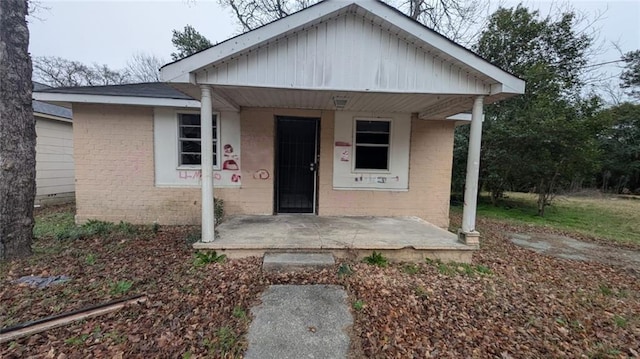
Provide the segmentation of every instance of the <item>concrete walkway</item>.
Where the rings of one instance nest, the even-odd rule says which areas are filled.
[[[540,233],[507,233],[511,242],[519,246],[531,249],[537,252],[561,258],[582,261],[591,261],[603,263],[609,265],[623,266],[635,273],[640,273],[640,251],[620,248],[613,246],[607,246],[596,243],[581,241],[568,237],[559,235]]]
[[[280,359],[317,358],[346,358],[350,343],[347,329],[354,322],[347,301],[347,295],[342,287],[333,285],[272,285],[262,294],[262,303],[251,310],[254,317],[248,332],[248,348],[244,358],[251,359],[261,359],[276,358]]]

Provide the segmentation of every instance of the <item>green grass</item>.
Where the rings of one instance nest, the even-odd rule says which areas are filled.
[[[516,193],[507,193],[507,197],[497,206],[491,205],[485,197],[481,198],[478,208],[478,216],[548,227],[575,232],[586,235],[613,241],[640,243],[640,201],[620,199],[613,197],[557,197],[546,210],[544,217],[537,216],[536,197],[530,194]],[[461,211],[461,206],[452,207],[452,211]]]
[[[119,281],[117,282],[112,282],[110,285],[111,288],[110,293],[113,295],[118,295],[127,293],[131,288],[134,284],[130,281]]]
[[[347,277],[352,275],[353,273],[353,271],[349,265],[345,263],[344,263],[340,265],[338,269],[338,277],[342,278],[343,277]]]
[[[489,267],[479,264],[476,265],[472,264],[454,262],[450,262],[444,263],[438,260],[432,261],[434,260],[427,259],[426,262],[430,265],[435,266],[438,272],[443,275],[450,276],[459,275],[457,274],[465,275],[470,277],[479,276],[490,276],[494,274]]]
[[[368,264],[380,267],[387,267],[388,265],[388,259],[381,253],[376,252],[375,250],[371,255],[364,258],[363,261],[364,262]]]
[[[226,255],[222,254],[218,255],[215,251],[199,251],[194,254],[195,258],[193,263],[195,267],[201,267],[206,265],[210,263],[223,263],[226,259]]]
[[[627,327],[628,321],[627,319],[623,317],[618,315],[614,315],[613,320],[616,326],[620,328],[624,328]]]
[[[63,212],[59,213],[54,213],[42,216],[35,216],[35,223],[33,231],[34,237],[38,239],[50,236],[57,237],[59,233],[65,233],[75,228],[74,217],[73,212]]]
[[[235,306],[232,313],[233,317],[240,319],[246,319],[247,317],[246,311],[243,308],[239,306]]]
[[[230,328],[225,326],[216,331],[213,340],[204,339],[203,344],[208,350],[210,356],[225,357],[229,356],[236,357],[242,349],[242,345],[240,341],[240,337]]]
[[[121,221],[117,224],[110,222],[92,219],[81,225],[75,225],[73,209],[64,210],[66,211],[42,215],[36,215],[33,233],[35,239],[52,238],[59,240],[79,240],[89,238],[100,237],[104,238],[113,235],[129,238],[134,238],[156,234],[160,230],[157,224],[147,226],[135,225],[128,222]]]
[[[402,268],[403,272],[404,272],[411,275],[416,274],[419,272],[419,268],[416,264],[412,263],[407,263],[409,264],[405,264]]]

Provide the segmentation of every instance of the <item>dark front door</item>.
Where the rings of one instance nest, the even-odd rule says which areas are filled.
[[[315,118],[277,117],[277,140],[276,168],[275,199],[277,213],[314,213],[315,209],[318,139],[318,128],[319,120]]]

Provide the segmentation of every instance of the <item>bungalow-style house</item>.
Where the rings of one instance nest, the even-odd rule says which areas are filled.
[[[72,111],[68,108],[34,100],[33,109],[36,125],[37,140],[36,145],[36,192],[35,203],[39,205],[72,202],[75,196],[74,189],[73,133],[72,124]],[[41,91],[52,87],[34,81],[34,91]]]
[[[77,222],[93,219],[146,223],[202,225],[202,242],[198,247],[224,249],[214,230],[213,197],[224,199],[226,215],[258,215],[311,214],[310,219],[346,216],[418,217],[434,227],[449,227],[449,203],[454,127],[470,111],[471,133],[463,226],[459,235],[461,245],[476,248],[478,243],[475,221],[478,169],[483,106],[524,92],[524,81],[490,63],[470,51],[381,2],[328,0],[164,66],[161,70],[163,83],[53,89],[35,93],[35,99],[72,104],[74,115]],[[441,236],[459,237],[438,228]],[[237,235],[226,244],[240,243]],[[267,239],[259,238],[261,245],[268,248]]]

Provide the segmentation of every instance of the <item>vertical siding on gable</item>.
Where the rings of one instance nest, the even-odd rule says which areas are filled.
[[[355,14],[347,14],[321,23],[311,28],[302,30],[218,65],[206,71],[206,81],[211,84],[247,86],[365,91],[399,91],[422,93],[479,94],[488,93],[489,86],[469,74],[457,65],[437,57],[426,50],[420,48]]]

